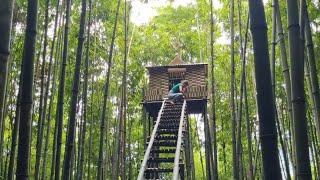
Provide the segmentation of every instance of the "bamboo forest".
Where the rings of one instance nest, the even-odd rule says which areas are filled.
[[[320,91],[319,87],[320,65],[320,0],[0,0],[0,180],[118,180],[170,179],[175,180],[320,180]]]

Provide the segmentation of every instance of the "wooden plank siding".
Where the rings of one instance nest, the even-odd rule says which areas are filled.
[[[157,101],[162,99],[167,96],[169,90],[170,78],[179,78],[188,80],[189,84],[186,95],[187,99],[206,99],[208,94],[207,89],[207,64],[196,64],[188,65],[184,65],[164,66],[146,67],[149,71],[149,86],[144,97],[144,101]],[[176,72],[174,72],[171,70],[175,68],[180,70]],[[183,71],[180,69],[185,69]]]

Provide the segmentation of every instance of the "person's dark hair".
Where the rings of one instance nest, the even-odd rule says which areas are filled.
[[[188,86],[189,85],[188,80],[182,80],[181,83],[183,86]]]

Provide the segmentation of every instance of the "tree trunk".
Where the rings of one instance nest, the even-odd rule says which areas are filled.
[[[287,150],[286,150],[282,136],[282,132],[280,126],[279,118],[277,116],[276,120],[277,132],[278,130],[280,144],[283,152],[283,153],[282,157],[283,155],[284,163],[285,163],[284,165],[285,167],[284,166],[287,176],[286,180],[291,180],[291,177],[289,164]]]
[[[56,85],[56,72],[57,62],[56,60],[54,67],[54,69],[52,81],[53,84],[52,85],[50,98],[49,103],[47,121],[46,138],[45,142],[44,157],[42,167],[43,168],[42,171],[41,179],[43,180],[47,179],[46,174],[46,167],[47,163],[48,149],[51,126],[51,115],[54,98]]]
[[[83,168],[85,152],[85,142],[86,134],[87,114],[87,100],[88,80],[89,72],[88,74],[89,66],[89,60],[90,40],[90,32],[91,20],[92,0],[89,0],[89,12],[88,16],[89,16],[88,22],[87,33],[87,41],[86,54],[85,65],[84,74],[83,93],[83,121],[82,134],[81,141],[82,147],[80,150],[80,155],[79,159],[80,161],[79,165],[78,180],[81,180],[83,175]]]
[[[21,98],[22,79],[22,75],[23,65],[21,62],[21,72],[19,78],[19,86],[16,103],[15,116],[14,126],[12,132],[12,137],[10,153],[10,157],[8,171],[8,175],[7,180],[11,180],[14,179],[14,170],[16,151],[17,141],[19,129],[20,114]]]
[[[0,8],[0,32],[1,36],[0,47],[0,97],[0,132],[2,132],[2,128],[5,124],[4,119],[5,99],[6,93],[6,88],[8,72],[8,68],[10,51],[11,32],[12,24],[12,18],[13,12],[14,0],[0,0],[1,7]],[[2,163],[2,158],[3,140],[4,139],[0,138],[0,167]]]
[[[243,150],[242,143],[242,136],[241,138],[242,130],[242,126],[243,102],[243,98],[245,79],[245,72],[246,60],[245,58],[246,50],[243,44],[242,39],[242,30],[241,11],[241,2],[238,0],[238,23],[239,29],[240,49],[240,58],[242,61],[242,70],[240,82],[240,96],[239,107],[238,116],[237,133],[236,146],[237,166],[239,170],[239,176],[238,174],[239,179],[243,179],[243,163],[242,148]],[[247,42],[246,43],[247,38],[245,38],[245,47]]]
[[[291,87],[291,83],[290,72],[287,60],[287,51],[284,36],[280,11],[279,3],[278,0],[274,0],[274,6],[276,13],[276,18],[277,32],[279,40],[280,46],[281,58],[282,70],[284,78],[285,84],[286,97],[287,103],[288,113],[288,117],[291,124],[293,124],[293,116],[291,98],[292,100]],[[290,134],[292,134],[292,138],[290,138],[290,142],[294,141],[295,138],[293,126],[290,126],[293,128],[289,128]],[[295,155],[295,151],[293,145],[291,145],[290,148],[293,149],[293,152]],[[295,163],[293,165],[293,174],[295,174]],[[296,160],[293,160],[293,162],[296,162]],[[295,156],[296,155],[292,156],[295,157]]]
[[[86,16],[86,0],[82,0],[82,7],[80,20],[80,24],[78,38],[78,44],[76,57],[76,61],[74,74],[73,81],[72,93],[69,118],[66,144],[65,151],[65,155],[63,167],[63,179],[66,180],[70,178],[70,171],[72,170],[70,167],[71,158],[72,154],[74,151],[75,132],[76,116],[77,108],[78,96],[80,80],[80,74],[82,55],[84,39],[85,24]]]
[[[93,125],[92,121],[93,123],[93,118],[92,113],[93,115],[92,108],[90,112],[91,113],[91,117],[89,131],[89,137],[88,152],[88,158],[87,173],[87,180],[90,180],[91,178],[91,165],[92,149],[92,139],[93,141],[92,137]],[[91,105],[92,107],[92,102]]]
[[[42,171],[41,180],[46,179],[46,168],[47,162],[46,164],[48,147],[50,133],[51,125],[51,116],[53,101],[55,93],[56,83],[56,70],[58,58],[56,56],[56,59],[54,63],[53,73],[52,84],[51,93],[49,103],[49,108],[47,119],[46,142],[45,140],[45,142],[44,157],[42,167]],[[54,28],[53,33],[54,33],[52,42],[51,47],[49,65],[47,80],[46,90],[45,91],[44,108],[43,119],[45,119],[46,114],[47,98],[49,93],[49,89],[51,77],[51,71],[53,59],[54,50],[57,33],[57,26],[60,25],[61,20],[61,16],[59,16],[59,10],[60,0],[58,0],[56,6],[56,10]],[[58,45],[57,48],[58,50]]]
[[[126,170],[125,163],[125,159],[126,139],[126,123],[127,93],[127,74],[128,44],[128,23],[127,6],[127,1],[125,0],[124,9],[124,35],[125,33],[124,42],[124,53],[123,66],[122,87],[121,103],[120,110],[120,129],[119,127],[120,137],[119,139],[120,143],[119,155],[120,161],[120,167],[119,165],[121,179],[124,180],[126,179],[126,175],[125,168]]]
[[[248,147],[248,159],[249,169],[248,178],[249,180],[253,180],[253,171],[252,152],[252,148],[251,129],[251,124],[250,119],[249,108],[247,90],[247,82],[246,64],[246,55],[248,39],[249,21],[249,13],[247,18],[246,25],[246,29],[245,33],[244,46],[242,55],[243,61],[243,91],[245,111],[246,125],[246,131]]]
[[[308,112],[308,127],[310,131],[309,134],[309,136],[311,140],[309,147],[310,145],[310,151],[311,157],[313,160],[313,170],[314,178],[316,179],[318,178],[319,166],[318,164],[319,160],[318,156],[316,152],[317,152],[316,147],[317,149],[315,142],[315,138],[314,134],[315,134],[312,122],[311,113],[312,112]]]
[[[314,106],[314,117],[316,125],[318,137],[320,137],[320,102],[319,83],[317,74],[317,70],[315,56],[312,35],[310,24],[309,17],[307,10],[307,8],[305,8],[305,35],[306,39],[307,55],[308,58],[306,60],[308,61],[310,69],[311,81],[312,99]]]
[[[216,122],[215,103],[215,86],[214,67],[214,42],[214,28],[213,9],[213,4],[212,0],[210,0],[210,45],[211,69],[211,117],[212,125],[211,123],[212,138],[213,154],[212,153],[213,159],[213,178],[214,180],[218,180],[218,167],[217,146],[216,127]]]
[[[87,176],[87,180],[93,179],[95,178],[91,178],[91,160],[92,154],[93,132],[94,118],[93,114],[94,94],[95,90],[94,92],[95,87],[94,89],[95,80],[94,82],[94,77],[92,74],[91,79],[91,89],[92,95],[91,93],[90,108],[90,119],[89,124],[90,122],[89,132],[89,136],[88,159]],[[97,37],[95,35],[94,37],[94,51],[93,58],[91,62],[92,65],[94,65],[94,62],[96,58]],[[100,114],[100,106],[99,107],[99,112],[96,114]],[[100,105],[100,101],[97,103]],[[100,89],[99,87],[98,89]]]
[[[312,106],[311,110],[313,115],[317,114],[315,112],[313,96],[312,84],[311,79],[310,72],[310,66],[309,61],[306,60],[305,63],[305,79],[308,85],[308,90],[310,99],[311,99],[309,103],[307,101],[307,106],[312,104]],[[311,118],[310,112],[307,111],[308,118],[307,116],[308,124],[309,138],[311,139],[310,142],[309,146],[310,146],[311,155],[314,155],[312,153],[313,148],[312,147],[314,144],[314,149],[317,149],[317,143],[315,143],[316,139],[316,131],[313,126],[312,121],[314,117]],[[315,164],[317,164],[314,168],[318,169],[317,168],[318,157],[317,156],[313,157],[311,156],[311,158]],[[317,171],[314,171],[314,174],[316,174]],[[317,179],[316,175],[315,178],[316,179]],[[314,151],[317,152],[317,150]],[[315,154],[317,154],[316,152]],[[316,130],[316,127],[315,128]]]
[[[190,128],[189,119],[187,116],[185,123],[185,130],[183,144],[184,142],[184,158],[186,175],[185,176],[187,180],[192,180],[192,171],[191,156],[191,152],[192,150],[190,145],[191,143],[191,134]]]
[[[58,97],[56,115],[56,128],[55,128],[57,132],[56,138],[56,142],[55,163],[55,171],[54,169],[55,180],[59,180],[60,178],[60,157],[61,153],[62,137],[63,120],[64,108],[64,100],[65,82],[65,78],[67,62],[68,54],[69,27],[70,19],[71,4],[71,0],[67,0],[66,3],[65,25],[64,30],[63,50],[62,57],[61,70],[59,80]]]
[[[48,41],[47,37],[48,31],[49,11],[49,6],[50,0],[46,0],[45,3],[45,11],[44,32],[44,42],[42,54],[41,76],[40,88],[39,109],[39,114],[37,128],[37,132],[36,151],[35,172],[35,180],[39,180],[40,170],[40,162],[42,151],[43,133],[44,125],[44,121],[46,113],[46,103],[48,95],[48,93],[44,94],[45,79],[46,57],[47,47]],[[47,86],[48,88],[49,81],[47,81]],[[48,77],[50,73],[51,72],[48,72]],[[52,66],[52,61],[51,64]]]
[[[222,141],[222,152],[223,156],[222,154],[223,158],[223,170],[225,171],[223,171],[226,175],[227,169],[226,165],[227,167],[226,152],[226,143],[224,139]],[[224,122],[222,118],[220,119],[222,119],[221,122],[222,120],[221,125],[221,129],[223,133],[225,129],[224,128]]]
[[[111,168],[116,170],[112,171],[112,179],[119,179],[119,151],[120,147],[119,146],[120,144],[118,138],[119,140],[119,123],[120,119],[119,114],[115,119],[113,128],[115,129],[115,137],[113,141],[113,148],[112,161],[112,165],[114,166]],[[116,102],[117,102],[116,106],[120,108],[121,98],[118,97],[121,96],[121,91],[122,93],[121,87],[119,88],[117,88],[120,93],[116,95],[117,99]]]
[[[264,179],[281,179],[280,164],[279,164],[277,144],[277,137],[275,119],[274,101],[272,93],[271,75],[270,71],[269,60],[268,46],[267,33],[267,28],[263,4],[261,0],[249,0],[249,5],[251,28],[253,42],[254,56],[255,71],[256,81],[257,101],[258,105],[259,125],[261,143],[264,174]]]
[[[28,0],[27,23],[24,46],[23,55],[23,64],[22,77],[21,96],[20,118],[19,131],[19,142],[18,146],[17,167],[16,178],[21,180],[28,179],[29,175],[29,161],[30,157],[31,127],[32,116],[33,94],[33,89],[34,67],[34,60],[36,40],[37,28],[37,20],[38,0]]]
[[[191,177],[191,179],[194,180],[196,175],[195,172],[194,156],[193,145],[192,138],[193,140],[192,136],[193,138],[192,133],[192,129],[191,120],[188,116],[188,125],[189,129],[188,127],[189,134],[188,139],[189,143],[190,155],[190,165],[191,173],[190,171]]]
[[[58,128],[58,124],[56,120],[55,123],[53,134],[52,151],[51,163],[50,180],[53,180],[55,177],[55,172],[57,148],[57,140]],[[57,68],[56,73],[60,72],[59,71],[59,60],[62,56],[62,49],[63,47],[61,42],[63,38],[63,35],[61,31],[59,29],[58,34],[58,42],[56,47],[57,49],[55,53],[55,59],[57,59],[56,70]],[[56,108],[55,121],[57,116],[57,106]],[[62,24],[64,24],[63,21]]]
[[[239,176],[239,171],[238,166],[236,152],[236,121],[235,102],[235,97],[234,93],[235,89],[235,74],[234,55],[234,0],[231,0],[230,9],[230,24],[231,30],[230,28],[231,34],[231,50],[230,54],[231,58],[231,76],[230,87],[231,95],[230,93],[231,103],[230,101],[231,110],[232,130],[232,148],[233,166],[233,178],[234,180],[238,180],[239,179],[238,174]]]
[[[277,45],[276,39],[277,23],[278,23],[276,18],[277,14],[277,10],[276,8],[277,6],[275,0],[273,0],[272,17],[272,40],[271,59],[271,75],[272,83],[273,97],[275,102],[274,105],[275,115],[276,125],[279,136],[278,136],[283,153],[285,164],[285,168],[287,176],[286,180],[287,179],[290,180],[291,178],[290,174],[289,167],[286,150],[284,144],[282,137],[282,133],[280,128],[278,112],[277,108],[276,93],[276,71],[275,67],[276,55],[276,43]]]
[[[212,180],[213,178],[213,156],[211,142],[210,128],[209,125],[207,113],[207,106],[205,106],[205,111],[203,113],[204,123],[204,127],[205,143],[205,147],[206,165],[206,176],[208,180]]]
[[[101,119],[100,128],[100,137],[99,152],[98,165],[97,180],[99,180],[103,179],[102,177],[104,156],[103,155],[103,150],[104,145],[103,145],[105,134],[105,125],[106,107],[108,99],[109,89],[109,83],[110,79],[111,69],[113,54],[114,44],[116,36],[117,24],[120,6],[120,0],[118,0],[117,5],[117,7],[115,19],[112,36],[110,48],[109,50],[108,63],[107,77],[104,89],[104,95],[103,102]]]
[[[20,104],[19,100],[20,95],[19,94],[17,98],[16,111],[16,115],[12,132],[12,138],[10,152],[9,162],[8,169],[8,174],[7,178],[8,180],[12,180],[14,175],[14,173],[13,175],[15,160],[14,162],[16,152],[17,140],[18,134],[19,118],[20,108]],[[18,117],[17,115],[18,113]]]
[[[307,128],[306,115],[305,100],[304,85],[304,68],[303,55],[304,57],[303,48],[304,44],[301,44],[302,40],[301,33],[299,28],[298,5],[296,1],[287,0],[288,8],[288,16],[289,38],[289,48],[291,63],[291,76],[292,80],[291,84],[292,90],[292,98],[293,116],[295,133],[295,145],[296,153],[297,167],[296,172],[298,180],[302,179],[306,180],[311,179],[311,175],[309,155],[308,144]]]
[[[57,119],[58,115],[57,116],[58,105],[57,103],[56,112],[55,120],[55,125],[53,135],[52,152],[51,165],[50,180],[53,180],[55,177],[55,172],[56,162],[58,143],[57,145],[58,137],[58,123]],[[62,52],[63,46],[61,40],[62,42],[63,37],[63,33],[61,32],[62,28],[59,28],[58,34],[58,38],[57,47],[55,53],[55,59],[57,59],[57,65],[59,68],[59,60],[62,56]],[[64,20],[62,20],[62,24],[64,24]],[[58,91],[58,98],[59,98],[59,90]],[[59,99],[58,99],[57,102],[58,104]],[[62,18],[62,15],[61,16]],[[59,156],[60,158],[60,155]]]
[[[71,172],[73,179],[77,179],[79,174],[80,169],[80,162],[81,150],[83,146],[81,136],[82,138],[83,131],[84,115],[83,117],[84,111],[82,107],[80,110],[80,100],[81,102],[83,98],[83,89],[81,91],[81,84],[83,86],[80,81],[79,88],[79,92],[81,92],[82,92],[82,96],[81,93],[79,93],[79,94],[77,105],[76,107],[78,107],[77,110],[76,114],[80,114],[79,118],[76,119],[75,126],[75,135],[74,142],[78,142],[74,144],[74,152],[77,154],[74,154],[75,160],[74,158],[75,165],[73,170],[71,167]],[[72,173],[74,170],[75,172],[76,173]],[[81,79],[81,74],[80,77]]]
[[[244,88],[244,100],[246,119],[246,131],[248,147],[248,157],[249,169],[248,178],[249,180],[253,180],[254,179],[253,172],[253,165],[252,148],[251,130],[251,124],[250,120],[249,107],[248,101],[247,88],[246,82],[245,81]]]
[[[199,148],[200,158],[201,167],[203,179],[206,179],[206,176],[204,167],[203,162],[203,158],[201,150],[202,146],[202,141],[201,143],[200,137],[198,133],[198,129],[197,122],[195,122],[195,137],[197,137],[197,140],[199,144]],[[192,125],[191,128],[192,130]]]
[[[315,175],[316,173],[315,179],[319,178],[320,168],[319,153],[318,154],[319,150],[318,143],[315,131],[316,131],[313,124],[312,123],[311,118],[310,120],[311,132],[312,140],[312,144],[314,151],[314,161],[315,167],[313,168],[317,169],[315,171]]]
[[[132,171],[132,166],[133,162],[132,155],[133,154],[131,149],[132,137],[132,132],[133,120],[129,115],[128,119],[129,123],[128,130],[128,137],[127,135],[128,141],[127,145],[128,150],[127,157],[129,157],[128,160],[128,180],[130,180],[134,179]]]
[[[146,147],[147,139],[147,119],[148,121],[147,116],[147,112],[145,104],[143,104],[142,107],[142,119],[141,117],[143,128],[143,146],[145,151],[147,147],[147,145]],[[144,99],[145,95],[145,92],[146,88],[144,87],[143,86],[142,92],[142,96]]]

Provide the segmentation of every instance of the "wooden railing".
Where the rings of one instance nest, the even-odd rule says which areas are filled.
[[[207,91],[207,87],[205,86],[191,86],[187,88],[186,98],[192,99],[195,98],[193,99],[202,98],[206,98],[208,93]]]
[[[180,165],[179,165],[182,142],[183,130],[183,125],[185,121],[186,107],[186,100],[184,100],[183,103],[181,114],[179,125],[178,136],[176,149],[174,161],[173,175],[172,179],[174,180],[178,180],[179,179]]]
[[[147,90],[144,97],[144,101],[160,101],[166,96],[168,92],[166,92],[160,89],[150,89],[148,90]]]
[[[160,111],[159,111],[156,123],[154,126],[154,128],[148,144],[147,150],[146,150],[144,158],[142,162],[142,163],[137,180],[144,180],[144,173],[147,167],[147,164],[148,160],[153,144],[153,143],[155,139],[156,133],[160,122],[161,116],[162,113],[165,105],[165,99],[162,103],[162,105]]]
[[[188,99],[200,99],[207,98],[207,94],[208,94],[206,86],[190,86],[187,88],[186,97]],[[164,97],[166,97],[168,93],[169,92],[161,89],[150,89],[148,90],[147,90],[144,97],[144,101],[162,101]]]

